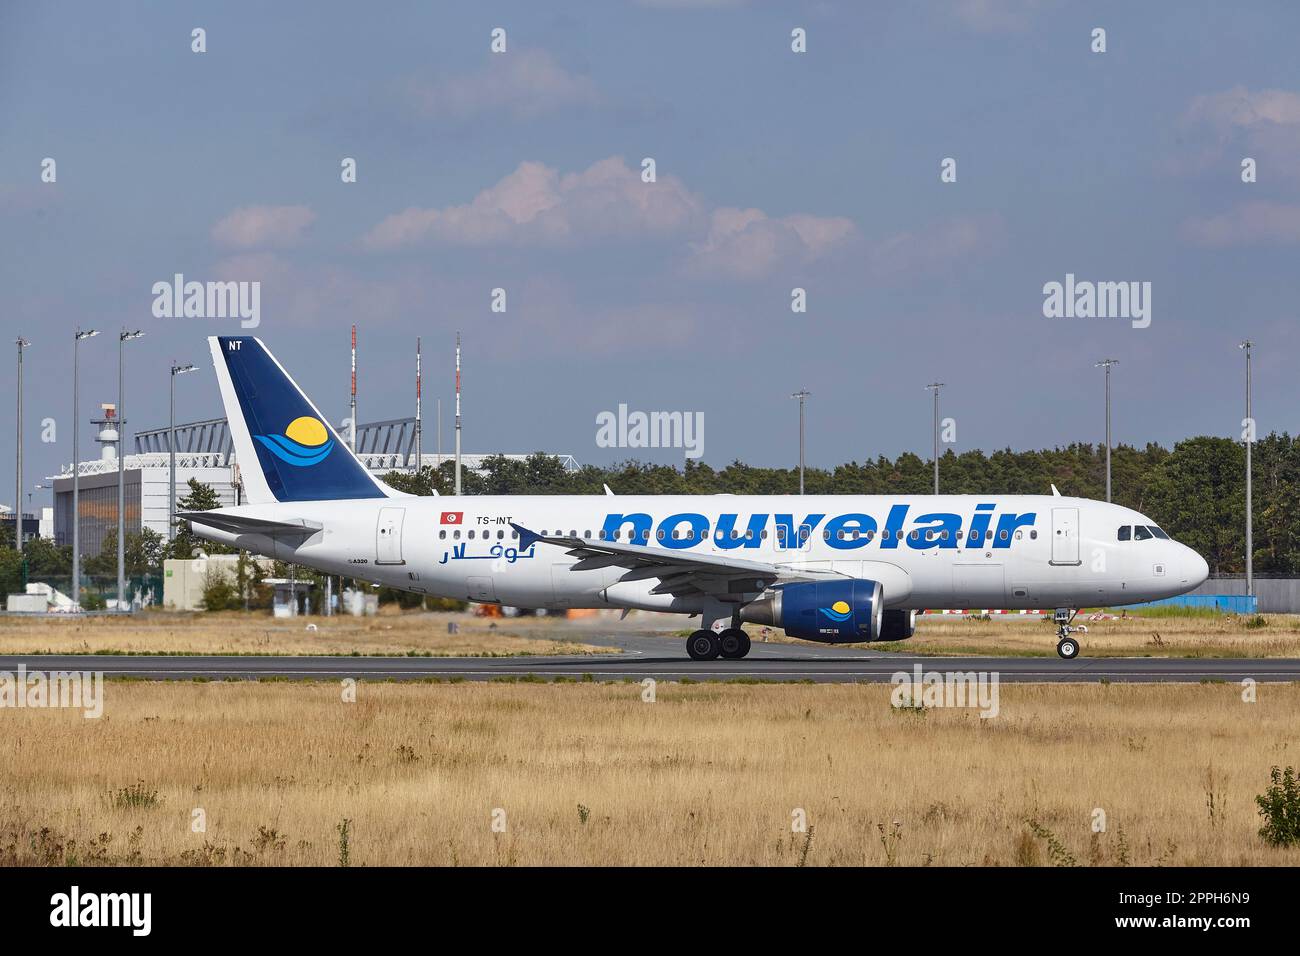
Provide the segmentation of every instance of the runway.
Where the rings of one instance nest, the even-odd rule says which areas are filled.
[[[31,671],[97,671],[108,677],[165,680],[244,680],[275,679],[306,680],[510,680],[514,679],[622,681],[659,680],[810,682],[825,683],[890,682],[897,673],[968,671],[996,673],[1000,681],[1069,683],[1116,682],[1293,681],[1300,680],[1300,659],[1119,658],[1079,658],[1069,662],[1055,657],[927,657],[831,647],[756,643],[748,657],[739,661],[692,662],[680,642],[650,635],[583,635],[584,642],[618,648],[616,653],[562,656],[446,657],[89,655],[0,655],[0,671],[16,672],[20,665]]]

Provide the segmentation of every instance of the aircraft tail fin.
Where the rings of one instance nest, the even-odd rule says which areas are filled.
[[[262,504],[278,502],[393,497],[397,495],[370,474],[325,418],[258,338],[242,336],[214,336],[208,340],[240,472],[245,503]]]

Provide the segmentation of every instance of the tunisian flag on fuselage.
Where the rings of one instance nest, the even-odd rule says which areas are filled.
[[[458,525],[463,524],[463,512],[442,512],[440,523],[444,525]]]

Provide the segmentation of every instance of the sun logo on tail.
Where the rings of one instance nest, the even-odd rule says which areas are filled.
[[[300,467],[314,465],[325,459],[332,450],[334,443],[323,423],[312,416],[303,416],[294,420],[286,427],[283,435],[254,435],[253,437],[279,459],[289,464]]]
[[[821,613],[831,620],[837,622],[841,623],[850,619],[852,613],[849,603],[842,601],[837,601],[829,608],[820,608]]]

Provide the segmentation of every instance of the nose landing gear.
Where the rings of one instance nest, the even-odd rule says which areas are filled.
[[[1076,658],[1080,649],[1077,639],[1071,636],[1075,629],[1071,626],[1074,618],[1077,614],[1077,610],[1068,608],[1056,608],[1054,616],[1054,620],[1057,625],[1058,641],[1056,649],[1059,656],[1064,659],[1069,660]]]

